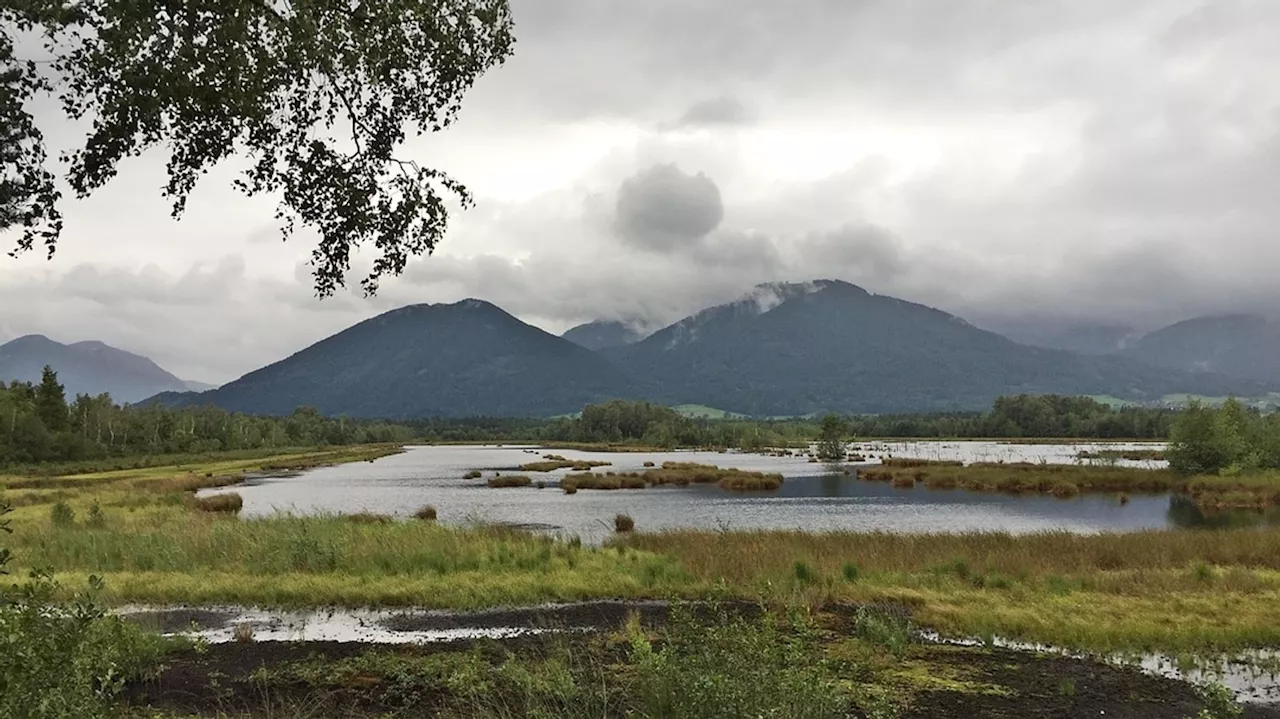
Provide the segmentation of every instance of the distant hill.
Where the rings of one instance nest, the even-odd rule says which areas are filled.
[[[184,387],[187,391],[200,392],[216,389],[218,385],[194,381],[186,380],[183,383]]]
[[[642,340],[647,335],[624,322],[614,321],[597,321],[576,326],[564,332],[561,336],[565,339],[591,350],[597,350],[631,344]]]
[[[77,394],[97,395],[108,392],[118,402],[136,402],[161,392],[186,390],[186,383],[146,358],[93,340],[66,345],[40,335],[28,335],[0,345],[0,382],[16,380],[38,382],[44,365],[52,366],[71,399]]]
[[[993,331],[1021,344],[1054,349],[1059,349],[1086,355],[1101,355],[1115,353],[1131,344],[1141,336],[1140,332],[1128,325],[1097,323],[1065,323],[1045,320],[1027,319],[980,323],[983,328]]]
[[[359,417],[404,418],[435,416],[550,416],[578,411],[588,403],[642,394],[635,382],[600,355],[524,323],[488,302],[473,299],[447,305],[416,305],[394,310],[356,325],[275,363],[207,393],[158,396],[155,401],[170,404],[213,404],[234,411],[277,415],[290,413],[300,405],[311,405],[325,414]]]
[[[875,413],[985,408],[999,395],[1024,393],[1103,394],[1149,401],[1180,390],[1219,395],[1224,390],[1248,394],[1258,391],[1258,385],[1214,375],[1157,369],[1122,357],[1087,357],[1059,350],[1024,346],[935,309],[894,298],[874,295],[849,283],[825,280],[807,283],[762,285],[740,300],[703,311],[659,331],[639,343],[604,350],[605,354],[658,389],[657,400],[670,404],[698,404],[756,416],[799,415],[826,410]]]
[[[1267,383],[1271,389],[1280,389],[1280,324],[1255,315],[1243,314],[1197,318],[1177,323],[1146,335],[1121,354],[1126,357],[1167,369],[1208,371]]]

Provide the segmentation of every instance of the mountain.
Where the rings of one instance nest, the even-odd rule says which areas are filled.
[[[699,404],[752,415],[800,415],[827,410],[875,413],[985,408],[999,395],[1022,393],[1106,394],[1131,399],[1154,399],[1169,393],[1193,391],[1208,394],[1258,391],[1256,384],[1213,375],[1158,369],[1121,357],[1087,357],[1063,351],[1022,345],[933,308],[871,293],[845,282],[824,280],[806,283],[761,285],[740,300],[699,312],[632,345],[605,349],[603,353],[659,390],[656,399],[671,404]]]
[[[1059,349],[1086,355],[1103,355],[1118,352],[1140,337],[1141,333],[1131,326],[1117,324],[1064,322],[1050,320],[1026,319],[980,322],[983,328],[993,331],[1021,344],[1054,349]]]
[[[69,398],[81,393],[95,395],[108,392],[118,402],[135,402],[161,392],[186,389],[185,383],[147,358],[94,341],[63,344],[40,335],[28,335],[0,345],[0,381],[19,380],[39,383],[43,367],[49,365],[57,372]]]
[[[218,385],[188,380],[184,380],[183,383],[185,390],[193,392],[203,392],[218,388]]]
[[[1159,367],[1177,370],[1194,370],[1211,372],[1268,383],[1272,389],[1280,386],[1280,324],[1255,315],[1243,314],[1196,318],[1177,323],[1146,335],[1121,354],[1126,357]]]
[[[579,325],[568,330],[560,336],[565,339],[591,350],[598,350],[632,344],[643,339],[647,335],[622,321],[596,321]]]
[[[639,388],[628,376],[596,353],[524,323],[488,302],[471,299],[452,304],[414,305],[391,311],[353,326],[276,363],[206,393],[156,397],[155,401],[170,404],[213,404],[230,410],[272,415],[288,414],[301,405],[313,406],[324,414],[398,419],[434,416],[552,416],[581,410],[584,405],[619,397],[637,396]]]

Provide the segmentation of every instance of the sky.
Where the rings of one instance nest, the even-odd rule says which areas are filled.
[[[979,325],[1106,323],[1146,329],[1198,315],[1280,309],[1280,82],[1280,3],[1269,0],[663,0],[512,0],[517,41],[513,57],[484,76],[466,98],[457,123],[442,133],[411,140],[400,154],[452,174],[476,194],[476,207],[454,216],[444,242],[369,299],[354,286],[330,299],[316,299],[307,262],[316,236],[303,231],[281,243],[272,198],[246,199],[231,189],[235,159],[207,175],[176,222],[161,194],[166,156],[155,152],[126,162],[115,181],[86,200],[65,202],[66,227],[53,261],[37,252],[0,260],[0,342],[34,332],[65,342],[95,339],[147,356],[184,379],[223,383],[290,354],[354,323],[404,304],[482,298],[552,333],[594,319],[619,319],[653,328],[745,293],[760,282],[835,278],[953,312]],[[40,116],[53,145],[74,143],[81,130],[52,116]]]

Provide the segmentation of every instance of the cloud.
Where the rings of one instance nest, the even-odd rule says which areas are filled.
[[[751,124],[754,119],[753,114],[739,99],[725,96],[721,96],[696,102],[687,109],[674,124],[674,128],[704,128],[722,126],[738,126]]]
[[[625,180],[619,188],[616,205],[616,228],[621,238],[635,247],[656,251],[668,251],[686,247],[714,231],[724,218],[724,208],[719,189],[713,180],[701,173],[694,175],[686,174],[674,164],[653,166]]]
[[[971,318],[1033,317],[1149,327],[1202,314],[1235,311],[1277,312],[1280,209],[1280,90],[1272,69],[1280,63],[1280,4],[1250,0],[1045,0],[1033,3],[912,0],[723,0],[602,3],[597,0],[513,0],[519,43],[511,61],[481,79],[448,133],[411,140],[403,155],[452,173],[477,193],[477,207],[455,215],[446,241],[370,300],[351,293],[318,303],[305,264],[310,238],[274,242],[272,197],[245,200],[225,188],[237,167],[218,168],[193,194],[185,222],[172,222],[159,191],[164,159],[144,156],[122,166],[121,177],[88,201],[68,204],[65,242],[54,262],[0,259],[0,338],[39,331],[63,340],[100,339],[149,355],[195,379],[224,380],[271,362],[354,322],[398,305],[481,297],[554,332],[596,317],[668,322],[768,281],[835,277]],[[47,133],[60,148],[79,131],[65,125]],[[357,254],[354,275],[370,260]]]

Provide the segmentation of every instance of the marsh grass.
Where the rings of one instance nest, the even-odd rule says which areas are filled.
[[[715,466],[680,462],[665,462],[661,468],[653,468],[638,472],[621,473],[609,472],[603,474],[585,473],[568,475],[562,482],[561,487],[594,490],[642,489],[649,487],[674,486],[687,486],[691,484],[717,484],[723,489],[735,491],[769,491],[779,489],[784,481],[782,475],[721,468]]]
[[[486,482],[489,488],[506,488],[527,487],[532,485],[532,481],[530,477],[522,475],[498,475],[491,478]]]
[[[615,532],[620,533],[626,533],[633,532],[635,528],[635,523],[633,518],[629,515],[620,513],[615,516],[614,522]]]
[[[120,602],[235,603],[270,606],[363,605],[409,605],[469,607],[621,596],[684,594],[693,590],[686,574],[671,560],[640,551],[627,551],[626,558],[582,544],[501,527],[445,527],[433,522],[358,522],[342,516],[235,519],[174,508],[164,512],[115,515],[105,529],[59,528],[46,523],[30,525],[13,535],[12,549],[27,567],[47,566],[63,577],[99,575],[106,579],[108,598]]]
[[[392,523],[396,520],[389,515],[364,511],[356,513],[341,515],[344,520],[358,524],[382,525]]]
[[[986,633],[1092,651],[1203,650],[1268,646],[1280,642],[1280,627],[1270,618],[1273,604],[1280,599],[1280,529],[1206,531],[1152,531],[1127,534],[1076,535],[1058,532],[1017,536],[1000,533],[938,534],[671,531],[639,534],[621,539],[633,548],[675,558],[698,582],[736,587],[793,587],[818,605],[833,601],[902,603],[921,625],[957,636],[980,636]],[[1207,581],[1199,565],[1211,567],[1212,579]],[[844,576],[845,582],[806,579]],[[857,557],[856,571],[847,570],[850,557]]]
[[[559,455],[549,454],[543,456],[543,461],[528,463],[520,466],[518,470],[529,472],[548,472],[563,469],[572,469],[576,471],[589,471],[594,468],[611,465],[611,462],[603,461],[579,460],[571,460]]]
[[[187,502],[190,507],[198,512],[233,514],[238,513],[243,508],[243,500],[240,494],[234,493],[220,493],[204,497],[189,496]]]
[[[417,510],[414,514],[414,518],[423,521],[433,522],[437,520],[437,511],[435,507],[431,505],[425,505]]]
[[[1073,498],[1085,492],[1122,493],[1161,493],[1180,490],[1196,486],[1196,482],[1189,483],[1168,470],[1105,466],[1020,463],[976,463],[964,466],[954,463],[904,459],[889,459],[882,467],[860,470],[858,476],[861,480],[891,482],[895,487],[908,488],[919,483],[930,489],[947,490],[956,488],[979,492],[1030,493],[1050,494],[1062,498]],[[1272,484],[1280,500],[1280,480]],[[1200,482],[1206,493],[1211,482]]]

